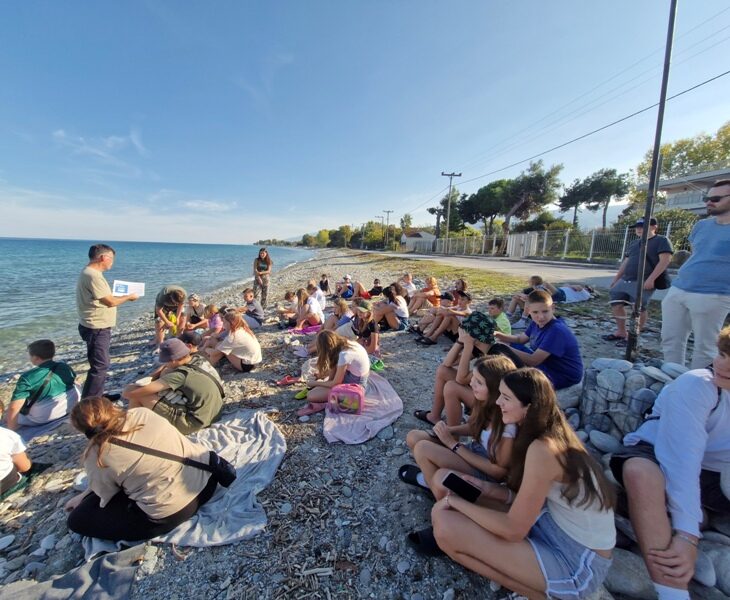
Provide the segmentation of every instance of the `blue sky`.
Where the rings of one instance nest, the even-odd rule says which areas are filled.
[[[287,238],[318,229],[361,223],[392,209],[391,222],[409,211],[418,225],[433,220],[424,210],[435,204],[446,182],[440,171],[462,171],[464,181],[505,166],[654,103],[658,97],[669,0],[474,2],[459,1],[277,2],[102,1],[6,2],[0,5],[0,174],[1,236],[249,243],[261,238]],[[730,52],[730,7],[725,0],[681,1],[679,5],[670,95],[728,69]],[[652,111],[543,158],[548,164],[563,162],[565,183],[606,166],[628,171],[652,144],[656,113]],[[667,104],[664,140],[715,131],[727,118],[730,75]],[[495,178],[517,176],[524,164],[460,186],[469,194]]]

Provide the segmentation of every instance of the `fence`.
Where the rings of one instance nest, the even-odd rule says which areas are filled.
[[[563,260],[583,260],[591,262],[619,262],[624,255],[626,249],[631,242],[638,239],[633,228],[626,227],[622,230],[608,229],[596,229],[588,232],[572,229],[507,234],[506,252],[503,254],[510,257],[538,257],[555,258]],[[414,251],[418,253],[437,254],[474,255],[497,256],[504,241],[504,233],[495,233],[491,235],[442,238],[431,242],[417,242]],[[659,226],[658,233],[669,238],[675,250],[690,250],[687,225],[683,223],[675,228],[671,222]]]

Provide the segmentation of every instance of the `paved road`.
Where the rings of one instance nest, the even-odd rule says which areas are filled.
[[[530,275],[538,274],[551,283],[578,283],[587,284],[595,287],[608,288],[617,269],[615,266],[579,264],[574,263],[564,264],[553,262],[523,261],[511,259],[488,257],[425,255],[419,255],[408,253],[387,253],[388,256],[395,256],[415,260],[429,260],[457,267],[464,267],[492,271],[524,277],[526,281]],[[666,291],[658,291],[653,295],[652,300],[661,300]]]

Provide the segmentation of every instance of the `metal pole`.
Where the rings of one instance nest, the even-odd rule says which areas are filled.
[[[592,234],[589,253],[588,261],[589,263],[592,259],[593,252],[594,248],[594,245],[596,232],[595,228],[592,232]]]
[[[491,254],[494,255],[496,254],[497,235],[495,231],[493,234],[493,239],[492,250]]]
[[[548,231],[545,231],[544,234],[543,238],[542,251],[543,258],[546,254],[546,248],[548,236]]]
[[[385,242],[386,248],[387,248],[389,240],[389,217],[390,213],[395,212],[392,210],[385,210],[382,212],[386,213],[387,217],[387,221],[385,237]]]
[[[481,254],[484,255],[485,253],[485,249],[487,236],[485,234],[482,238],[482,245]]]
[[[562,255],[561,260],[565,260],[568,249],[570,232],[570,229],[565,229],[563,254]]]
[[[450,220],[451,199],[452,189],[452,181],[453,177],[461,177],[463,173],[458,173],[454,172],[448,173],[442,172],[441,175],[449,177],[449,188],[447,200],[446,233],[445,237],[446,241],[446,249],[445,254],[449,254],[450,246],[449,240]]]
[[[626,248],[629,230],[629,226],[625,226],[625,233],[624,235],[622,249],[620,254],[619,261],[620,262],[622,261],[625,255]]]
[[[639,259],[636,296],[630,322],[625,358],[631,361],[635,360],[640,332],[640,311],[643,298],[643,291],[648,234],[660,172],[660,150],[664,113],[670,68],[674,29],[677,5],[677,0],[670,0],[670,10],[668,22],[664,63],[652,159],[644,218],[644,226],[641,237]]]

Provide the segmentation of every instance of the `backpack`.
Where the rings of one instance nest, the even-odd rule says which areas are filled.
[[[329,411],[334,413],[361,414],[364,406],[365,396],[365,392],[363,386],[359,384],[340,384],[333,387],[329,394],[327,407]]]

